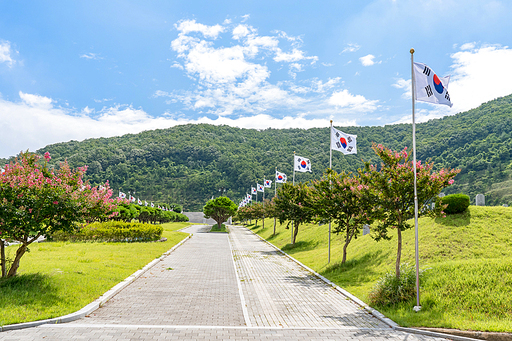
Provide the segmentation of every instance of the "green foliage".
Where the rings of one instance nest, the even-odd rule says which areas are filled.
[[[455,214],[464,212],[468,208],[470,204],[470,199],[468,195],[462,194],[450,194],[452,195],[447,195],[439,199],[440,205],[448,205],[442,210],[447,214]]]
[[[315,172],[299,174],[300,181],[318,180],[329,165],[329,128],[295,129],[271,129],[259,130],[201,124],[188,124],[165,129],[149,131],[117,137],[92,139],[54,144],[39,150],[39,154],[49,151],[52,155],[52,164],[57,165],[67,159],[72,167],[91,165],[86,175],[92,184],[99,184],[108,179],[112,188],[127,191],[136,191],[137,195],[147,200],[178,203],[187,211],[200,211],[206,199],[219,194],[220,187],[227,188],[226,195],[234,200],[243,198],[251,186],[264,175],[269,176],[275,174],[275,167],[291,176],[294,151],[311,159]],[[475,194],[482,193],[486,195],[486,203],[490,205],[512,204],[512,96],[506,96],[489,102],[469,111],[417,124],[417,155],[419,160],[432,160],[437,170],[444,168],[460,168],[461,172],[455,179],[455,184],[446,190],[446,194],[466,193],[474,200]],[[358,135],[358,155],[345,156],[340,153],[333,153],[333,169],[355,172],[365,166],[361,159],[373,162],[376,158],[371,148],[372,142],[385,144],[393,150],[401,150],[405,147],[412,148],[412,128],[410,124],[379,126],[347,127],[343,131]]]
[[[209,200],[203,208],[203,213],[205,218],[211,218],[215,220],[220,228],[221,224],[226,221],[230,217],[235,215],[237,211],[237,205],[227,197],[222,196],[211,200]]]
[[[311,222],[314,217],[315,213],[310,192],[310,188],[305,184],[299,183],[294,185],[289,183],[285,183],[277,191],[278,196],[274,198],[275,210],[277,217],[281,224],[287,221],[287,229],[291,225],[293,229],[293,233],[292,244],[295,244],[300,224]]]
[[[405,302],[411,302],[416,296],[416,271],[414,266],[407,263],[400,264],[400,277],[397,278],[394,271],[387,272],[384,276],[380,278],[368,296],[369,304],[373,306],[390,306]],[[423,275],[423,271],[420,269],[420,285]]]
[[[128,223],[120,221],[109,221],[100,223],[98,222],[87,225],[81,229],[78,233],[73,233],[57,232],[52,235],[53,239],[57,241],[71,241],[75,242],[82,241],[89,241],[120,242],[140,242],[155,241],[161,238],[163,231],[163,226],[140,223]]]

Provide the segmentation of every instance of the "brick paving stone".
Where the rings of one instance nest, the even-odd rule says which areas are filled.
[[[354,340],[403,341],[446,340],[393,330],[358,306],[342,294],[275,250],[243,227],[232,227],[230,234],[204,233],[206,228],[194,226],[187,230],[194,236],[88,317],[66,324],[48,324],[33,328],[1,332],[0,341],[73,340],[107,340],[111,341],[132,340],[271,340],[287,341]]]

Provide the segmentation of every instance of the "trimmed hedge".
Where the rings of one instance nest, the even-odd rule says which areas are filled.
[[[76,233],[64,233],[60,231],[53,234],[52,236],[53,240],[60,241],[92,241],[115,242],[140,242],[155,241],[161,238],[163,231],[163,227],[156,225],[140,223],[130,223],[119,221],[109,221],[107,222],[95,222],[84,227]]]
[[[470,196],[463,194],[450,194],[452,195],[447,195],[441,198],[440,199],[440,203],[444,205],[448,205],[443,211],[447,214],[453,214],[462,213],[469,207],[470,203]]]

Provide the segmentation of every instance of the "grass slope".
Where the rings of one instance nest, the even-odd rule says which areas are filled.
[[[96,299],[111,288],[171,248],[185,238],[187,234],[175,231],[191,224],[188,223],[163,223],[164,231],[162,236],[167,238],[167,242],[143,243],[91,243],[49,242],[32,244],[29,252],[22,258],[18,276],[8,279],[0,279],[0,325],[4,325],[45,319],[57,317],[77,311]],[[17,247],[11,246],[7,248],[7,253],[14,253]]]
[[[419,224],[420,268],[427,269],[425,280],[422,284],[421,297],[422,311],[416,313],[411,310],[415,302],[393,307],[376,307],[380,311],[401,325],[409,327],[413,326],[454,328],[468,330],[512,332],[512,296],[509,291],[512,286],[512,233],[510,223],[512,219],[512,208],[471,206],[467,213],[435,219],[421,218]],[[369,235],[360,236],[349,245],[347,263],[341,266],[342,237],[332,234],[331,261],[328,265],[328,226],[307,225],[300,226],[296,246],[290,246],[290,231],[278,224],[276,236],[272,236],[274,220],[266,219],[265,227],[249,225],[253,231],[313,269],[366,302],[370,291],[379,278],[387,272],[393,270],[396,257],[396,236],[390,241],[375,242]],[[403,243],[402,262],[414,263],[414,228],[403,232]]]

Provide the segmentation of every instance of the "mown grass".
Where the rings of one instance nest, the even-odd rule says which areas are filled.
[[[166,242],[139,243],[102,243],[88,242],[82,243],[60,242],[50,242],[31,244],[29,253],[23,256],[19,270],[19,275],[13,278],[0,280],[0,325],[5,325],[57,317],[77,311],[96,299],[115,285],[171,248],[185,238],[188,234],[175,231],[190,225],[189,223],[169,223],[161,225],[165,228],[162,237],[168,238]],[[12,255],[18,247],[14,245],[7,248],[7,254]]]
[[[213,224],[211,229],[210,232],[223,232],[225,233],[229,231],[226,228],[225,224],[221,224],[221,225],[220,229],[217,224]]]
[[[421,291],[422,310],[416,314],[412,309],[416,302],[410,302],[392,307],[375,307],[381,312],[403,326],[455,328],[459,329],[504,332],[512,332],[512,256],[512,208],[471,206],[466,213],[436,219],[420,218],[419,226],[420,268],[427,269]],[[311,225],[300,226],[296,246],[290,244],[290,231],[277,224],[277,234],[273,236],[273,219],[265,221],[265,227],[249,225],[252,230],[305,264],[366,302],[369,292],[381,276],[393,269],[396,256],[396,235],[389,241],[376,242],[368,235],[360,236],[349,245],[347,262],[341,266],[342,237],[332,234],[331,247],[331,261],[328,265],[328,225]],[[402,262],[414,263],[414,228],[403,233],[403,243]]]

